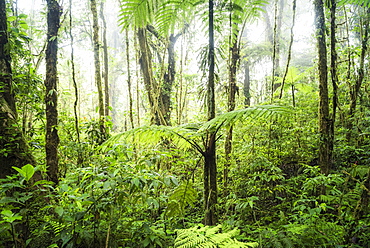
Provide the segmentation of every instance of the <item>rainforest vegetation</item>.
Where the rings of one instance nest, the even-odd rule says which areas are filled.
[[[370,0],[364,0],[24,0],[0,0],[0,247],[17,248],[175,247],[180,248],[203,247],[370,247],[370,89],[369,72]]]

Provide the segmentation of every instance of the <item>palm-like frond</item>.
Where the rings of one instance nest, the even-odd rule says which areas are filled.
[[[165,36],[169,33],[174,33],[174,29],[176,24],[183,25],[190,20],[190,16],[194,14],[192,10],[196,7],[194,0],[171,0],[163,2],[159,7],[155,15],[155,22],[159,33]]]
[[[163,36],[168,36],[169,31],[173,32],[176,24],[184,25],[194,14],[194,9],[197,4],[196,0],[126,0],[128,1],[120,0],[120,4],[119,25],[124,29],[131,27],[144,27],[149,24],[155,26],[158,32]]]
[[[246,0],[248,1],[242,0],[236,0],[235,3],[239,5],[243,8],[243,13],[242,18],[243,20],[252,21],[257,18],[259,18],[262,12],[264,11],[263,7],[268,4],[268,1],[262,0]]]
[[[263,7],[268,4],[268,1],[262,0],[233,0],[229,5],[228,10],[231,14],[232,20],[232,28],[233,38],[235,38],[239,36],[239,32],[241,31],[242,27],[241,27],[243,23],[248,22],[252,22],[259,18],[261,14],[264,10]]]
[[[120,0],[119,24],[124,30],[130,26],[135,27],[144,27],[148,24],[153,23],[154,17],[159,5],[161,4],[161,0]]]
[[[339,0],[339,5],[350,4],[354,4],[366,7],[370,7],[370,0]]]
[[[218,129],[222,126],[230,126],[234,124],[239,121],[243,121],[247,119],[252,119],[263,118],[267,119],[274,116],[278,117],[281,116],[285,116],[291,113],[293,111],[289,108],[284,106],[268,105],[263,105],[259,106],[232,111],[222,114],[211,120],[202,125],[200,132],[213,129]]]
[[[192,147],[192,145],[194,149],[194,141],[198,135],[199,124],[186,124],[188,125],[174,126],[164,126],[160,125],[144,126],[140,127],[115,135],[110,138],[104,143],[102,144],[102,148],[105,149],[123,140],[134,143],[144,143],[148,145],[155,145],[163,141],[163,139],[169,139],[173,143],[180,149],[188,149]]]
[[[134,143],[142,143],[155,145],[166,139],[171,140],[171,142],[181,149],[187,149],[192,148],[201,153],[204,152],[198,141],[206,133],[210,131],[216,131],[223,126],[229,126],[234,124],[239,121],[243,121],[247,119],[252,119],[263,118],[267,119],[273,116],[282,116],[287,115],[292,112],[288,107],[268,105],[259,106],[233,111],[222,114],[211,120],[202,124],[189,124],[171,127],[172,126],[142,126],[113,136],[104,143],[102,145],[102,149],[112,146],[122,140]]]

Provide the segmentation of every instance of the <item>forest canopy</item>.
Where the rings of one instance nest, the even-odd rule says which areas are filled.
[[[214,0],[204,1],[182,0],[84,0],[0,0],[0,247],[12,248],[29,247],[91,248],[96,247],[182,247],[370,247],[370,111],[369,56],[370,0]]]

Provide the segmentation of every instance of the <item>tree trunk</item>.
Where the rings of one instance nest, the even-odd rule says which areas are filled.
[[[99,31],[98,18],[97,11],[96,0],[90,0],[91,14],[92,12],[93,20],[93,40],[94,54],[95,76],[95,82],[98,90],[99,118],[99,122],[100,138],[98,141],[99,144],[103,142],[107,137],[107,133],[105,125],[105,114],[104,97],[103,93],[101,76],[100,53]]]
[[[168,55],[168,60],[167,71],[162,70],[163,76],[163,80],[161,85],[157,84],[154,92],[152,86],[152,98],[156,100],[154,105],[157,109],[154,110],[158,112],[160,124],[163,125],[171,125],[171,117],[172,105],[171,100],[172,90],[175,80],[175,73],[176,75],[175,66],[175,50],[174,52],[175,43],[182,33],[175,35],[171,34],[168,38],[168,43],[166,44],[166,48]],[[160,35],[152,25],[148,25],[147,30],[152,34],[159,40],[163,40]],[[159,64],[162,64],[163,59],[157,49],[153,45],[153,49],[156,51],[158,58]],[[155,81],[152,82],[155,83]]]
[[[314,0],[315,14],[316,34],[318,53],[318,61],[319,83],[319,150],[319,163],[321,170],[322,174],[328,174],[331,167],[331,160],[332,152],[330,149],[330,129],[331,121],[329,115],[329,107],[328,84],[328,80],[327,75],[328,71],[327,64],[327,54],[325,34],[326,29],[325,24],[324,8],[322,0]]]
[[[138,50],[139,51],[137,39],[134,39],[134,44],[136,67],[135,69],[136,73],[136,90],[135,94],[136,98],[136,108],[137,122],[137,126],[140,126],[140,97],[139,86],[140,82],[139,73],[140,70],[139,69],[140,63],[139,54]]]
[[[161,89],[161,94],[162,108],[162,112],[165,122],[166,125],[171,125],[170,116],[171,118],[171,100],[172,88],[175,81],[175,76],[176,72],[175,67],[175,56],[174,47],[177,40],[180,35],[178,35],[174,36],[172,33],[169,38],[169,42],[167,47],[168,57],[168,67],[167,71],[164,76],[164,83]]]
[[[275,91],[280,85],[280,83],[275,83],[275,77],[279,77],[280,75],[280,41],[282,22],[282,18],[284,6],[284,1],[286,0],[276,0],[275,5],[274,25],[273,38],[273,48],[272,63],[273,61],[272,69],[272,73],[271,94],[271,101],[273,101],[273,95]]]
[[[104,69],[103,73],[104,85],[104,94],[105,98],[104,105],[104,114],[106,117],[109,116],[110,97],[109,90],[109,72],[108,53],[108,48],[106,30],[107,28],[104,13],[104,4],[102,1],[101,4],[100,14],[103,24],[103,59]]]
[[[131,124],[131,128],[134,128],[133,108],[133,104],[132,89],[131,75],[130,64],[129,44],[129,42],[128,29],[126,29],[126,53],[127,71],[127,78],[128,76],[127,82],[128,86],[129,104],[129,116]]]
[[[360,92],[361,87],[365,77],[365,68],[364,70],[365,63],[365,59],[368,48],[369,32],[369,30],[370,8],[368,8],[366,12],[365,20],[364,21],[364,25],[359,28],[361,28],[361,32],[359,33],[363,34],[361,37],[361,49],[360,62],[358,70],[358,75],[355,81],[355,85],[350,90],[350,107],[348,115],[349,122],[348,120],[347,124],[347,129],[348,129],[346,137],[348,142],[350,142],[352,137],[352,132],[354,119],[354,115],[356,110],[357,104],[357,99]]]
[[[69,16],[70,22],[69,33],[71,44],[70,43],[71,53],[71,73],[74,90],[75,97],[74,106],[73,104],[74,114],[75,126],[77,137],[77,142],[79,146],[81,143],[79,125],[78,110],[79,94],[78,90],[79,91],[76,79],[75,67],[74,56],[74,40],[72,32],[73,23],[72,10],[72,0],[69,0]],[[78,152],[77,163],[78,165],[82,164],[84,158],[79,148]]]
[[[230,38],[230,52],[231,54],[229,63],[229,76],[228,99],[228,111],[235,111],[236,99],[235,100],[237,88],[236,81],[236,77],[237,69],[239,65],[240,57],[238,42],[238,37],[234,34],[239,32],[239,30],[233,30],[232,26],[231,14],[230,16],[230,26],[232,30]],[[228,178],[229,168],[231,164],[232,141],[233,133],[233,127],[231,126],[227,131],[225,143],[225,153],[224,176],[223,181],[224,179],[224,195],[226,196],[228,193],[227,189],[228,185]]]
[[[337,44],[336,37],[336,10],[337,6],[336,1],[338,0],[331,0],[331,4],[330,13],[331,17],[330,30],[330,42],[331,66],[330,66],[332,86],[333,87],[332,108],[332,112],[330,126],[329,149],[332,153],[334,150],[334,143],[335,125],[336,113],[338,102],[338,86],[337,81],[338,83],[337,66],[337,59],[336,42]]]
[[[244,105],[245,107],[249,107],[251,103],[250,85],[250,64],[249,62],[245,62],[244,65],[244,87],[243,91],[245,99],[244,101]]]
[[[140,52],[141,53],[139,61],[143,75],[145,88],[147,91],[151,114],[151,124],[160,125],[164,123],[164,118],[159,114],[161,114],[158,102],[158,87],[153,76],[151,54],[147,41],[146,28],[139,28],[137,33],[139,42]]]
[[[215,131],[208,134],[205,142],[204,163],[204,191],[205,225],[215,225],[217,222],[216,210],[217,198],[217,176],[216,153],[216,146]],[[214,73],[215,69],[214,44],[214,24],[213,20],[214,14],[214,4],[213,0],[209,0],[209,72],[207,88],[207,112],[208,120],[215,118],[215,84],[214,80],[215,76]]]
[[[17,123],[17,114],[14,96],[12,88],[12,79],[11,58],[8,43],[6,8],[5,0],[0,0],[0,90],[0,158],[0,178],[4,178],[14,172],[12,166],[20,167],[28,163],[33,164],[34,160],[23,137],[22,132]]]
[[[46,93],[45,99],[46,107],[46,142],[45,146],[46,152],[46,159],[47,173],[50,180],[56,184],[58,184],[58,151],[59,139],[57,127],[58,127],[58,117],[57,102],[58,104],[57,93],[58,74],[57,67],[58,43],[58,32],[60,25],[61,8],[56,0],[47,0],[47,6],[48,10],[47,19],[48,26],[46,56],[46,77],[45,81]]]
[[[296,7],[296,0],[293,0],[293,8],[292,21],[290,39],[288,51],[288,54],[286,66],[281,85],[281,89],[279,99],[281,99],[283,95],[284,88],[285,82],[289,70],[290,60],[291,62],[292,47],[294,39],[294,34],[293,30],[295,25]],[[293,87],[294,89],[293,82],[292,83],[292,87],[293,99],[294,97],[294,92]],[[295,105],[294,103],[292,104]],[[294,100],[292,101],[294,102]]]

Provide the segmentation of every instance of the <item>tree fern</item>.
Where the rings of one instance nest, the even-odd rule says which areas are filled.
[[[177,234],[174,246],[176,248],[189,248],[198,247],[211,248],[226,247],[224,248],[237,247],[241,248],[244,247],[256,247],[259,245],[254,242],[246,243],[240,242],[233,238],[239,234],[239,229],[234,229],[227,232],[222,232],[222,226],[218,225],[213,227],[199,225],[199,226],[192,227],[187,229],[180,229],[176,230]]]
[[[281,106],[263,105],[239,110],[231,111],[220,115],[209,121],[202,124],[189,124],[171,127],[172,126],[142,126],[113,136],[104,143],[101,148],[106,149],[122,140],[129,141],[133,143],[158,144],[165,138],[171,140],[172,143],[181,149],[187,149],[192,148],[201,153],[204,151],[199,142],[203,136],[205,134],[211,130],[218,130],[222,127],[232,125],[239,121],[244,121],[248,119],[264,118],[267,119],[272,117],[286,116],[292,112],[289,108]]]

